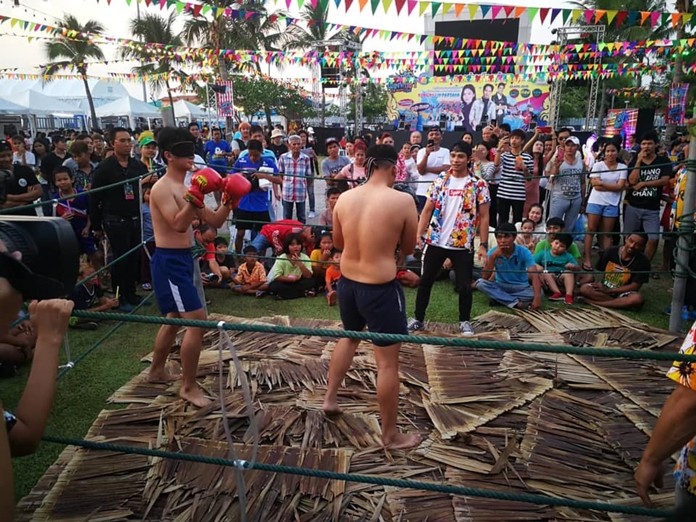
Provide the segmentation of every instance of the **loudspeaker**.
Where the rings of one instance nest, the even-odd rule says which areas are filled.
[[[338,68],[332,67],[321,67],[322,85],[323,89],[332,88],[338,88],[339,84],[340,73]]]
[[[637,141],[640,142],[641,136],[645,133],[654,129],[655,108],[646,108],[644,109],[638,109],[638,115],[636,125],[636,132],[635,132]]]

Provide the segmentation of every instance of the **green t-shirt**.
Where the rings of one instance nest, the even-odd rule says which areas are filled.
[[[302,272],[299,266],[293,266],[288,259],[287,254],[282,254],[277,257],[275,262],[268,276],[268,282],[272,281],[282,276],[283,277],[292,275],[296,275],[302,277]],[[309,257],[301,252],[300,257],[301,261],[311,273],[312,271],[311,262]]]
[[[539,242],[536,247],[534,253],[535,256],[543,251],[550,250],[551,246],[549,241],[546,239]],[[581,259],[581,254],[579,249],[574,242],[567,251],[570,254],[576,259]]]
[[[549,248],[548,250],[542,250],[541,252],[535,253],[534,258],[535,262],[551,273],[561,273],[566,271],[566,265],[569,263],[577,266],[577,261],[569,251],[564,252],[559,255],[554,255]]]

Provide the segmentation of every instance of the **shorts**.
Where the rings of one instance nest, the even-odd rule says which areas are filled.
[[[619,217],[619,209],[618,205],[604,205],[593,203],[588,203],[586,207],[586,214],[598,215],[603,217],[614,218]]]
[[[260,231],[261,227],[266,223],[270,223],[270,216],[268,211],[255,212],[238,209],[234,211],[235,225],[238,230],[253,230]]]
[[[651,210],[638,208],[631,205],[627,204],[624,211],[623,231],[627,233],[639,232],[642,231],[648,234],[649,240],[656,241],[660,239],[660,210]]]
[[[337,288],[341,319],[345,330],[354,331],[361,331],[367,326],[370,332],[392,334],[408,334],[405,307],[405,299],[401,285],[396,279],[385,284],[370,284],[355,282],[343,276],[339,279]],[[388,341],[372,341],[377,346],[388,346],[396,343]]]
[[[194,261],[190,249],[170,249],[157,247],[151,261],[152,284],[159,309],[162,314],[192,312],[204,308],[194,281]]]
[[[85,237],[78,235],[78,242],[80,249],[81,253],[91,256],[93,254],[97,251],[97,249],[94,237],[90,234],[89,236]]]

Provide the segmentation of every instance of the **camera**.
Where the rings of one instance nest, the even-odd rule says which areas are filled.
[[[21,262],[33,273],[29,276],[41,280],[47,297],[63,297],[73,290],[78,277],[80,251],[77,239],[69,222],[61,218],[0,214],[0,239],[5,245],[8,253],[21,252]],[[3,274],[16,287],[12,279],[16,274]]]
[[[207,273],[209,274],[202,274],[203,279],[208,282],[212,283],[216,283],[219,282],[219,278],[216,274],[212,273]]]

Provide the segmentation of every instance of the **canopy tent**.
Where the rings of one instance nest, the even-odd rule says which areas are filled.
[[[115,100],[96,108],[96,114],[98,118],[113,117],[128,117],[131,127],[133,127],[134,119],[139,117],[149,119],[162,117],[159,109],[150,104],[129,96]]]
[[[16,92],[5,96],[0,99],[21,106],[22,110],[17,114],[27,114],[42,117],[56,116],[71,117],[75,115],[85,115],[84,111],[74,106],[61,101],[33,90],[25,90],[20,92]]]
[[[7,115],[21,115],[26,114],[27,110],[26,108],[11,101],[0,97],[0,114]]]
[[[202,119],[206,118],[206,111],[202,108],[192,103],[185,100],[177,100],[174,104],[173,108],[177,119],[181,118],[185,118],[192,120]]]

